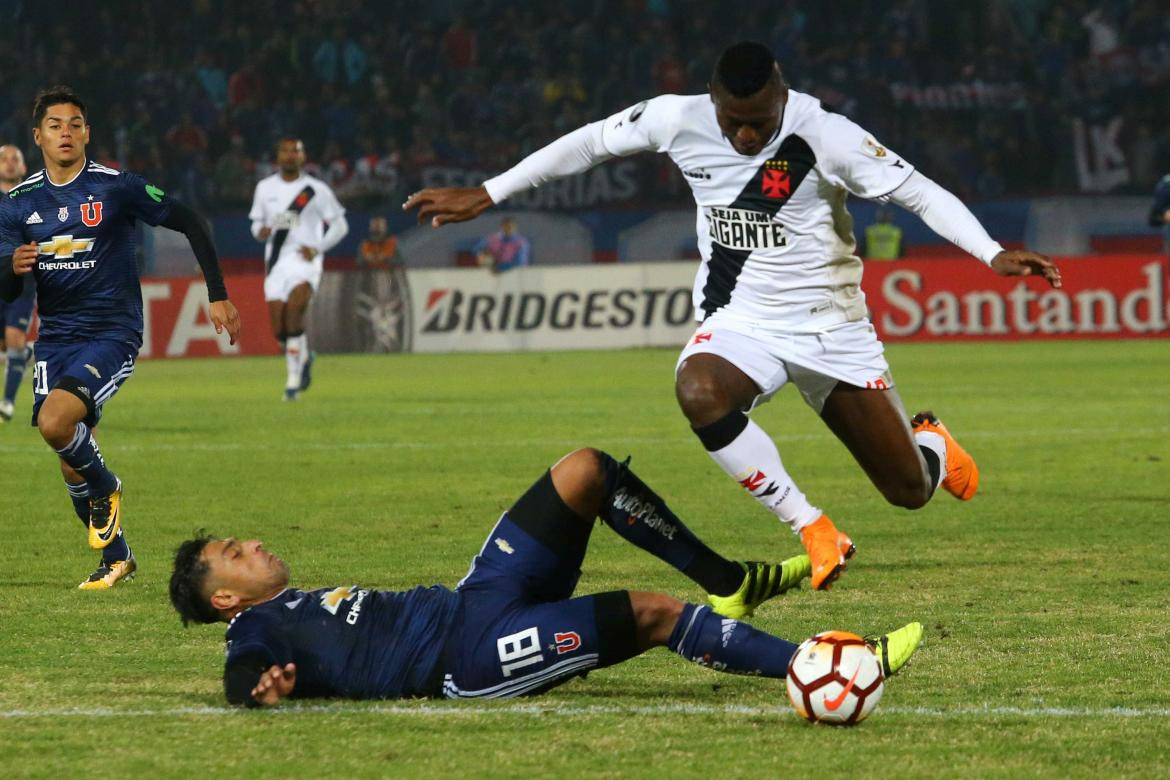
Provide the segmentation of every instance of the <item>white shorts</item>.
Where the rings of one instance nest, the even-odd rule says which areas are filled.
[[[309,283],[315,293],[319,285],[322,273],[322,265],[316,261],[307,261],[299,256],[284,255],[277,262],[266,276],[264,283],[264,296],[266,301],[286,301],[293,290],[303,283]]]
[[[869,320],[849,322],[818,333],[783,333],[769,330],[759,325],[723,317],[716,313],[701,324],[679,356],[676,372],[683,361],[697,353],[709,353],[724,358],[742,371],[762,389],[752,403],[753,409],[768,400],[791,380],[809,406],[819,414],[829,394],[839,382],[865,388],[885,389],[895,386],[881,344]]]

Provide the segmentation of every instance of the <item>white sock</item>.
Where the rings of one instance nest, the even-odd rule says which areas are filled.
[[[915,443],[921,448],[929,450],[937,456],[939,465],[938,477],[932,487],[932,493],[937,490],[946,475],[947,460],[946,455],[946,441],[940,434],[928,431],[914,432]]]
[[[731,443],[721,449],[709,453],[724,471],[743,486],[766,508],[797,532],[820,517],[821,510],[811,505],[784,468],[777,448],[766,432],[750,418],[746,427]]]
[[[307,336],[303,333],[294,337],[289,337],[286,341],[286,358],[287,374],[286,389],[300,389],[302,369],[308,353]]]

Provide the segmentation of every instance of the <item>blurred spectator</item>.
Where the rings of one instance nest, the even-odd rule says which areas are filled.
[[[517,232],[515,219],[507,217],[502,220],[500,230],[481,239],[474,248],[478,263],[482,266],[490,266],[494,272],[502,272],[529,265],[531,260],[530,240]]]
[[[1151,227],[1159,227],[1163,229],[1164,235],[1164,250],[1170,253],[1170,173],[1160,179],[1155,190],[1154,200],[1148,217],[1148,221]]]
[[[872,260],[895,260],[903,255],[902,238],[902,230],[892,222],[892,211],[887,207],[879,207],[875,214],[875,222],[867,227],[864,232],[865,238],[865,247],[864,258]]]
[[[774,49],[790,84],[856,120],[952,191],[987,198],[1077,189],[1073,119],[1112,145],[1096,151],[1104,158],[1125,156],[1129,192],[1147,193],[1170,151],[1163,132],[1170,109],[1170,31],[1163,0],[990,0],[983,4],[888,0],[851,0],[819,5],[790,0],[744,6],[733,15],[703,0],[602,0],[546,6],[497,2],[440,4],[422,9],[399,0],[328,0],[289,4],[271,0],[196,0],[184,14],[129,0],[72,5],[70,31],[42,37],[28,31],[60,28],[52,5],[18,2],[20,21],[0,55],[6,88],[0,96],[0,137],[28,138],[28,105],[44,83],[64,77],[97,108],[91,120],[111,162],[154,164],[162,186],[185,188],[192,169],[210,170],[219,208],[236,208],[238,184],[229,173],[241,158],[257,160],[257,176],[276,136],[298,134],[312,150],[337,143],[336,161],[347,173],[351,198],[373,202],[457,169],[465,181],[492,172],[567,131],[660,93],[702,93],[720,48],[753,30]],[[690,197],[675,172],[660,177],[660,162],[646,156],[622,163],[644,187],[622,205],[683,205]],[[52,63],[79,62],[68,76]]]
[[[375,216],[370,219],[367,238],[361,242],[357,258],[360,265],[370,268],[383,268],[388,269],[402,265],[403,261],[399,253],[397,238],[388,232],[388,225],[385,217]]]
[[[232,136],[228,150],[217,162],[213,174],[216,193],[221,205],[230,208],[246,208],[250,203],[256,179],[255,163],[246,155],[243,137]]]

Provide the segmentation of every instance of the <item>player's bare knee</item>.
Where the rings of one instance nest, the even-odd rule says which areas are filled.
[[[642,592],[630,592],[630,598],[640,639],[644,648],[666,644],[683,611],[684,603],[666,594]]]
[[[597,449],[585,447],[573,451],[563,457],[552,467],[551,472],[554,486],[558,493],[568,506],[581,515],[592,520],[600,509],[604,497],[605,485],[605,474],[603,466],[603,453]]]
[[[688,371],[684,368],[676,378],[676,398],[681,409],[693,426],[707,425],[727,414],[731,409],[731,404],[715,376],[708,372],[698,371]]]
[[[76,422],[68,413],[54,405],[47,404],[40,409],[37,418],[37,427],[44,440],[56,449],[67,446],[72,439],[76,429]]]

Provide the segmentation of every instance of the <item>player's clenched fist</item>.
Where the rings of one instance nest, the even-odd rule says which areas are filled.
[[[12,263],[15,274],[19,275],[26,274],[32,271],[36,264],[38,253],[38,245],[34,242],[18,246],[14,252]]]

